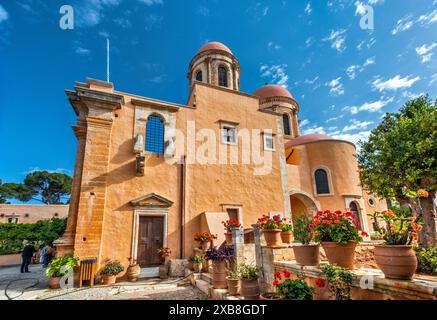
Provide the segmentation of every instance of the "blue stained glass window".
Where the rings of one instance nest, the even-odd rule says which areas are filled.
[[[162,154],[164,153],[164,125],[161,118],[158,116],[150,116],[147,122],[146,127],[146,143],[145,150],[153,153]]]

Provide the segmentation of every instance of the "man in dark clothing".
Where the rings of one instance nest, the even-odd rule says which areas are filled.
[[[32,243],[29,243],[25,245],[22,252],[22,256],[21,273],[25,272],[29,272],[28,268],[31,261],[32,257],[35,252],[35,248]]]

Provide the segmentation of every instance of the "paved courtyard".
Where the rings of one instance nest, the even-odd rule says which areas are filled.
[[[198,300],[207,299],[204,293],[189,284],[188,280],[180,279],[170,279],[166,280],[154,279],[145,279],[134,283],[128,282],[121,282],[114,285],[77,288],[53,290],[48,289],[48,280],[44,274],[41,265],[32,265],[30,268],[31,273],[25,273],[21,274],[18,267],[14,267],[0,268],[0,300],[6,300],[10,299],[15,300],[122,300],[126,299],[141,300]]]

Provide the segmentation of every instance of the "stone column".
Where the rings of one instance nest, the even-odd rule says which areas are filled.
[[[75,254],[80,257],[96,257],[101,262],[100,252],[102,235],[102,229],[104,216],[106,195],[106,186],[108,170],[110,150],[110,137],[112,125],[112,119],[89,116],[86,118],[87,128],[87,133],[84,159],[83,164],[83,170],[78,207],[77,226],[75,240]]]
[[[232,229],[232,238],[233,246],[235,254],[235,262],[236,266],[240,265],[240,264],[244,263],[244,230],[236,228]]]
[[[261,245],[261,230],[258,230],[260,229],[253,227],[254,232],[255,250],[256,264],[257,268],[258,266],[259,272],[259,277],[258,282],[260,286],[261,291],[265,293],[265,278],[263,265],[264,265],[263,257],[263,253]]]

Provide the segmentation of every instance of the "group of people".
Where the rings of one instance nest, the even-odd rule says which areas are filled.
[[[29,266],[31,263],[33,258],[36,258],[37,262],[41,263],[44,269],[46,268],[52,259],[56,257],[56,247],[51,243],[44,243],[39,246],[37,251],[35,248],[34,244],[25,240],[23,242],[22,259],[22,263],[20,269],[21,273],[29,273]]]

